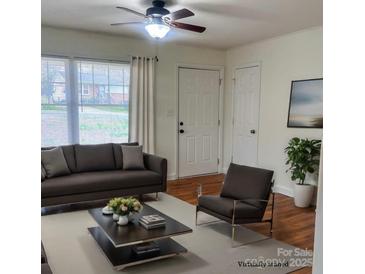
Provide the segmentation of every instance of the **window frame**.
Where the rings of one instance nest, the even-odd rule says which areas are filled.
[[[61,83],[65,84],[66,104],[54,104],[59,105],[66,106],[67,112],[68,143],[73,144],[80,144],[79,111],[79,106],[93,106],[97,105],[106,106],[111,105],[115,106],[115,104],[110,104],[110,99],[108,104],[98,104],[94,103],[90,104],[84,104],[79,102],[79,90],[78,85],[82,84],[78,82],[78,67],[77,69],[78,62],[92,62],[93,64],[98,63],[110,65],[114,64],[119,65],[129,65],[130,74],[131,76],[131,62],[122,60],[112,60],[95,58],[73,57],[56,55],[42,54],[41,59],[45,58],[46,59],[63,60],[65,63],[65,83]],[[109,79],[109,68],[108,71],[108,85],[104,85],[108,91],[107,93],[110,98],[110,86],[118,86],[123,88],[123,100],[124,102],[125,88],[126,86],[123,81],[123,85],[111,85]],[[94,93],[94,66],[92,66],[93,82],[87,85],[92,85],[92,90],[87,93],[89,95]],[[129,82],[128,110],[130,114],[131,105],[130,80]],[[128,143],[130,140],[130,136],[129,132],[130,124],[130,119],[128,119]],[[81,93],[83,89],[81,85]]]

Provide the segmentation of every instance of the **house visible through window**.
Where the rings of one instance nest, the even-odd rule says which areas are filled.
[[[81,60],[73,60],[42,57],[42,146],[50,146],[74,143],[91,144],[113,142],[128,142],[128,137],[129,89],[130,65],[126,63],[112,63]]]

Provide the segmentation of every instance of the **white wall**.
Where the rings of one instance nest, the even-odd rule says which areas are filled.
[[[286,128],[289,102],[291,81],[295,80],[322,77],[322,28],[318,27],[297,32],[267,40],[228,50],[226,54],[225,108],[224,131],[224,159],[225,167],[228,167],[231,156],[232,108],[232,79],[234,67],[248,63],[261,62],[261,89],[258,162],[259,166],[275,170],[276,187],[277,191],[291,195],[292,191],[289,175],[285,173],[285,155],[283,151],[291,137],[322,138],[322,129],[304,129]]]
[[[172,44],[163,44],[163,41],[157,48],[156,45],[149,41],[110,35],[80,31],[60,29],[48,27],[42,27],[42,54],[50,54],[108,59],[117,60],[128,60],[130,55],[149,56],[153,56],[158,55],[159,61],[157,66],[156,83],[156,153],[168,159],[168,175],[170,178],[176,176],[176,136],[177,132],[176,117],[177,113],[176,104],[176,98],[177,94],[176,85],[176,63],[212,65],[224,65],[225,61],[225,52],[206,48],[200,48],[190,47]]]

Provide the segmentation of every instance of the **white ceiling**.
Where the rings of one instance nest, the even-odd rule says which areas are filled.
[[[322,15],[323,9],[322,0],[166,0],[166,8],[173,11],[183,8],[187,8],[194,12],[195,16],[179,20],[182,22],[206,26],[207,30],[201,34],[180,30],[173,30],[163,39],[187,45],[202,46],[224,49],[272,37],[307,28],[322,25]],[[120,22],[139,21],[144,19],[133,14],[114,8],[119,5],[144,13],[147,8],[151,6],[152,0],[42,0],[42,25],[117,34],[132,37],[149,38],[142,26],[110,26],[111,23]]]

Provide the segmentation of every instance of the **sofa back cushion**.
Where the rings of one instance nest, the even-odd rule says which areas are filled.
[[[113,149],[115,161],[116,168],[119,169],[123,169],[123,157],[121,145],[132,146],[137,146],[139,145],[138,142],[132,142],[130,143],[113,143]]]
[[[61,146],[63,151],[63,153],[69,168],[73,173],[76,172],[77,172],[75,157],[74,145],[64,145],[66,146]]]
[[[115,165],[113,149],[113,145],[111,143],[109,144],[85,145],[74,145],[75,151],[75,155],[77,171],[79,172],[94,171],[113,170],[116,168]]]
[[[46,177],[49,178],[66,175],[68,175],[71,173],[69,169],[63,153],[62,147],[58,147],[53,149],[47,150],[43,150],[41,153],[41,163],[43,167],[46,172]]]

